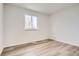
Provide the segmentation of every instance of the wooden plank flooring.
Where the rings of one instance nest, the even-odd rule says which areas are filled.
[[[24,47],[20,46],[22,47],[17,47],[17,49],[13,49],[12,51],[3,51],[2,56],[79,56],[79,47],[70,45],[68,44],[62,43],[57,41],[51,40],[49,40],[43,43],[37,44],[32,44],[28,46],[22,46]]]

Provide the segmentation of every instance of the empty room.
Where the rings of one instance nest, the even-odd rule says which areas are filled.
[[[77,3],[0,3],[0,55],[3,56],[79,56],[79,4]]]

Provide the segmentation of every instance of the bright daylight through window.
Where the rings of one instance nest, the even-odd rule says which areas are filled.
[[[25,15],[25,30],[37,30],[37,16]]]

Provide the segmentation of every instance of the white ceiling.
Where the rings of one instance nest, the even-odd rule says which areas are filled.
[[[79,4],[75,3],[14,3],[13,5],[21,6],[22,7],[33,10],[39,12],[47,14],[51,14],[63,9],[71,6],[78,5],[79,5]]]

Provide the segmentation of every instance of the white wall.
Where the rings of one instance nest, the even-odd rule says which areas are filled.
[[[26,10],[22,8],[15,6],[7,4],[5,4],[4,7],[4,11],[5,25],[5,47],[14,45],[21,44],[33,41],[41,40],[46,39],[49,37],[49,26],[50,28],[49,23],[48,16],[43,14],[39,13],[29,10],[26,9]],[[36,31],[24,31],[24,15],[27,15],[25,14],[29,14],[38,16],[38,25],[39,29]]]
[[[3,4],[0,3],[0,55],[3,49]]]
[[[61,11],[54,14],[52,14],[50,19],[51,19],[52,28],[51,37],[53,36],[57,39],[56,40],[67,43],[75,45],[78,45],[79,47],[79,6],[72,6],[74,7],[69,7],[69,8]]]
[[[79,47],[79,35],[78,37],[79,33],[79,6],[76,6],[70,7],[66,9],[51,15],[49,19],[49,17],[50,16],[46,15],[29,10],[25,9],[24,9],[20,7],[15,6],[7,4],[5,4],[4,7],[4,12],[5,28],[5,34],[4,32],[5,36],[5,44],[4,42],[5,46],[4,44],[5,47],[14,45],[21,44],[34,41],[45,39],[50,38],[52,38],[59,41],[67,43],[74,45],[78,45]],[[39,27],[38,31],[24,31],[24,15],[27,15],[25,14],[29,14],[38,16],[38,27]]]

